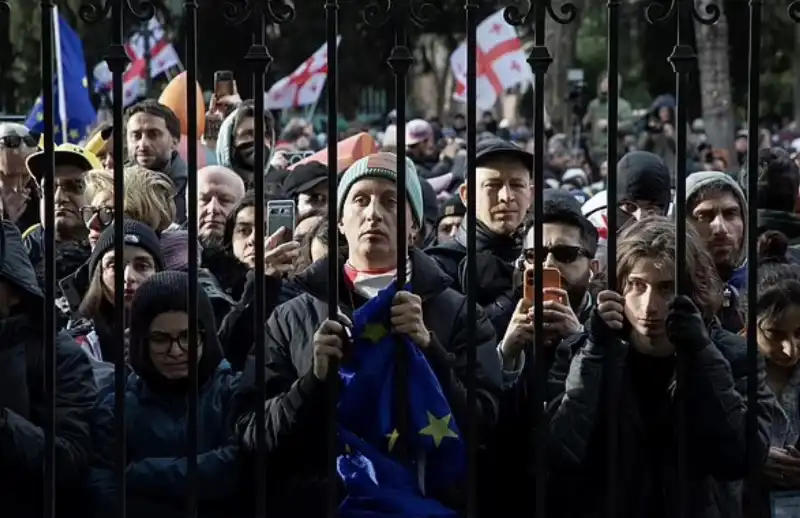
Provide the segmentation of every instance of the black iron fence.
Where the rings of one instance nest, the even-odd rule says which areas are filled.
[[[464,0],[463,12],[440,13],[438,3],[407,0],[378,0],[362,5],[336,0],[319,0],[327,21],[328,78],[327,83],[327,114],[339,113],[337,79],[339,13],[344,9],[359,10],[370,27],[393,30],[396,42],[387,61],[395,76],[395,98],[398,124],[397,149],[400,164],[404,162],[407,80],[414,59],[406,38],[409,24],[425,25],[440,15],[463,16],[467,43],[467,151],[468,249],[476,250],[476,34],[479,0]],[[44,516],[56,516],[55,437],[55,352],[56,318],[54,171],[53,43],[52,38],[54,0],[41,0],[41,58],[44,111],[45,162],[49,164],[44,183],[44,229],[46,257],[46,305],[44,309],[46,389],[49,404],[44,432],[48,455],[44,467]],[[507,5],[504,16],[511,25],[534,24],[535,42],[528,59],[535,76],[534,133],[536,137],[534,170],[536,235],[535,256],[542,257],[541,229],[544,179],[544,78],[553,59],[545,44],[545,27],[549,23],[567,24],[574,21],[579,12],[571,3],[548,0],[529,0],[521,5]],[[709,25],[718,21],[721,12],[713,0],[701,13],[693,0],[653,1],[646,12],[650,24],[675,24],[676,43],[669,61],[675,72],[677,107],[677,153],[675,165],[677,179],[686,177],[686,86],[688,76],[696,72],[697,59],[685,36],[684,22],[690,18]],[[230,59],[244,59],[251,67],[256,114],[264,111],[265,74],[272,61],[265,39],[267,24],[286,24],[296,16],[315,16],[319,13],[296,13],[292,4],[281,0],[231,1],[220,4],[220,14],[234,27],[248,20],[258,20],[254,42],[246,55]],[[79,14],[88,24],[111,18],[111,42],[106,58],[113,75],[113,126],[123,127],[123,75],[128,59],[123,47],[123,14],[147,20],[154,15],[153,3],[142,1],[86,0]],[[747,171],[757,171],[759,84],[762,0],[749,0],[750,10],[748,152]],[[471,412],[465,428],[468,447],[468,516],[476,516],[477,446],[476,421],[476,308],[473,302],[469,306],[468,400]],[[118,488],[125,488],[125,395],[124,311],[117,311],[116,402],[116,469]],[[190,347],[190,377],[192,389],[189,408],[190,431],[186,445],[190,489],[186,495],[186,514],[193,517],[197,511],[197,350]],[[619,94],[619,22],[623,0],[607,0],[608,27],[609,113],[617,113]],[[114,173],[116,308],[124,308],[123,261],[123,160],[115,160]],[[612,115],[608,120],[608,250],[616,250],[617,119]],[[756,435],[757,319],[748,317],[748,441]],[[194,88],[187,89],[189,200],[197,200],[197,98]],[[675,201],[678,250],[675,259],[677,291],[684,291],[686,186],[678,180]],[[197,0],[183,1],[186,30],[185,65],[190,85],[197,78]],[[264,333],[258,331],[264,319],[264,264],[256,260],[255,314],[257,363],[264,364]],[[336,167],[331,167],[328,214],[330,250],[337,250]],[[609,395],[604,406],[608,414],[608,459],[617,459],[617,400]],[[531,381],[537,424],[543,422],[545,372],[541,362]],[[406,262],[406,196],[398,199],[398,265]],[[331,319],[336,319],[340,272],[335,261],[330,261],[328,298]],[[470,301],[477,301],[477,262],[473,253],[468,256],[466,293]],[[189,296],[191,343],[197,343],[197,283],[191,282]],[[337,118],[327,117],[329,163],[337,164]],[[536,477],[536,517],[546,517],[546,476]],[[197,225],[189,224],[190,278],[197,279]],[[537,473],[545,474],[543,447],[547,441],[547,426],[537,427]],[[679,477],[679,516],[693,516],[687,505],[687,477]],[[535,336],[543,336],[542,291],[535,293]],[[607,495],[617,495],[616,464],[608,463]],[[256,236],[265,236],[264,205],[256,202]],[[685,434],[679,432],[679,473],[685,472],[687,451]],[[747,241],[748,265],[756,265],[756,234],[751,231]],[[756,206],[757,174],[748,174],[749,206]],[[329,516],[335,516],[338,497],[336,484],[329,484]],[[264,458],[256,462],[255,483],[262,488],[266,478]],[[266,130],[263,117],[255,117],[256,142],[262,142]],[[257,491],[257,516],[266,516],[265,491]],[[787,16],[800,24],[800,2],[792,1]],[[259,443],[264,441],[264,406],[258,405]],[[264,177],[255,175],[256,199],[264,199]],[[329,419],[336,418],[337,393],[330,391]],[[118,516],[126,516],[125,491],[119,491]],[[123,157],[123,140],[113,139],[113,156]],[[188,203],[188,222],[198,221],[196,203]],[[329,426],[329,452],[336,451],[335,426]],[[327,463],[330,480],[337,478],[335,459],[332,455]],[[543,273],[540,261],[535,270],[534,285],[542,287]],[[748,268],[748,285],[757,284],[757,268]],[[747,215],[748,229],[757,228],[755,209]],[[256,257],[264,257],[265,240],[257,238]],[[756,309],[755,290],[748,290],[748,309]],[[255,164],[264,163],[264,148],[256,146]],[[605,516],[617,516],[613,496],[609,501]],[[265,383],[263,369],[259,369],[257,382],[264,397]],[[543,343],[537,342],[534,357],[544,357]],[[608,253],[609,271],[615,271],[616,256]],[[405,285],[405,269],[398,268],[398,285]],[[398,167],[399,185],[405,185],[405,168]],[[683,382],[683,362],[679,361],[678,386]],[[13,2],[0,1],[2,10],[14,9]],[[684,413],[679,411],[679,431],[684,429]],[[403,401],[398,401],[398,416],[403,416]],[[408,423],[400,419],[400,437]],[[679,410],[686,395],[679,390]],[[611,274],[609,289],[614,289],[615,277]],[[399,352],[399,365],[402,370],[404,356]],[[758,485],[757,473],[750,482]],[[605,395],[615,394],[612,386]],[[263,455],[263,443],[257,450]]]

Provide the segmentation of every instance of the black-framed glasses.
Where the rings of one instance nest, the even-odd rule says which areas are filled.
[[[175,336],[165,333],[150,333],[149,342],[151,350],[158,354],[166,354],[172,351],[174,345],[177,345],[180,350],[187,353],[189,349],[189,335],[187,330]],[[198,329],[198,342],[202,344],[202,339],[203,331]]]
[[[543,247],[543,253],[542,262],[551,254],[556,261],[563,264],[570,264],[574,262],[580,257],[592,258],[592,256],[587,249],[580,246],[564,245],[556,245],[548,247],[548,246]],[[531,264],[536,264],[535,252],[533,248],[523,250],[521,259],[525,262]]]
[[[103,206],[99,207],[89,206],[84,206],[80,208],[80,212],[82,219],[87,226],[88,226],[92,219],[97,215],[99,223],[105,228],[113,222],[114,216],[114,212],[113,208]]]

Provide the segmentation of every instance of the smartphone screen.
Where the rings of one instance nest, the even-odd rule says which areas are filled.
[[[224,70],[215,72],[214,77],[214,95],[218,98],[234,94],[234,83],[233,72]]]
[[[285,237],[290,240],[295,228],[295,220],[296,208],[294,200],[276,200],[274,201],[269,201],[267,205],[267,234],[271,235],[284,226],[290,234]]]

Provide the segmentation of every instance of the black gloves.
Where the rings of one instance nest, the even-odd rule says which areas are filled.
[[[689,352],[695,352],[699,351],[711,343],[706,324],[698,308],[690,298],[684,295],[679,295],[669,304],[669,311],[666,321],[666,332],[670,341],[678,351]]]

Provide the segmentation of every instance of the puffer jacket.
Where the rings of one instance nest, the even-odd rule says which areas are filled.
[[[666,359],[654,359],[637,354],[627,342],[617,338],[605,343],[586,333],[570,338],[559,345],[548,383],[549,410],[551,417],[547,450],[551,490],[547,496],[552,505],[547,516],[577,518],[602,517],[605,513],[607,466],[607,430],[604,394],[609,390],[605,383],[613,375],[619,384],[618,409],[617,518],[736,518],[742,516],[742,480],[762,466],[769,448],[768,430],[776,400],[766,385],[763,358],[759,358],[758,405],[755,409],[758,421],[757,438],[748,452],[746,427],[747,345],[743,337],[727,332],[715,321],[708,326],[711,344],[696,352],[687,354],[685,431],[688,445],[688,473],[677,474],[677,424],[674,401],[676,384],[673,369],[671,380],[667,377],[660,405],[639,398],[632,379],[634,354],[639,366],[646,362],[670,362]],[[682,477],[689,492],[686,514],[678,513],[678,482]],[[610,374],[604,367],[609,353],[614,367]]]
[[[167,393],[152,390],[144,380],[135,373],[128,377],[125,394],[127,466],[126,476],[129,517],[179,516],[183,511],[188,488],[186,459],[188,398],[186,393]],[[222,361],[213,374],[198,390],[198,437],[199,517],[226,518],[240,515],[242,502],[236,497],[242,469],[236,444],[229,433],[231,417],[229,412],[237,378],[227,362]],[[115,395],[110,390],[96,408],[97,423],[93,434],[96,449],[88,486],[95,505],[95,515],[99,517],[112,515],[117,494],[114,468],[115,450],[114,407]]]
[[[5,257],[0,270],[0,276],[22,300],[12,310],[12,314],[0,320],[0,474],[4,483],[0,486],[0,509],[3,516],[22,518],[42,517],[44,511],[43,474],[44,460],[49,453],[45,441],[45,428],[49,420],[48,395],[45,391],[45,342],[41,322],[41,310],[44,300],[19,232],[11,222],[2,221],[6,244]],[[97,393],[88,359],[77,344],[65,333],[58,333],[55,342],[55,440],[56,516],[80,516],[83,510],[81,494],[92,450],[91,432],[92,424],[92,409]]]

